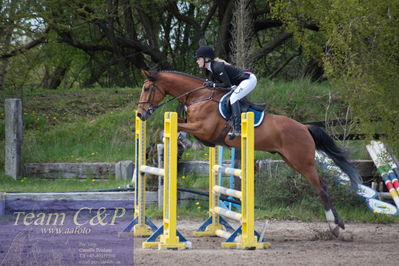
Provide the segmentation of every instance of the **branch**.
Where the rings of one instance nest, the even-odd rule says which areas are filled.
[[[42,43],[48,42],[46,36],[43,36],[39,38],[31,41],[27,43],[21,47],[15,49],[11,51],[5,53],[1,55],[0,56],[1,59],[4,59],[12,57],[27,50],[31,49]],[[48,28],[44,31],[44,35],[48,33],[49,29]]]
[[[284,69],[285,66],[289,64],[289,62],[297,56],[299,56],[301,53],[301,49],[300,49],[293,54],[277,69],[270,75],[269,74],[268,79],[272,79],[273,78]]]
[[[191,17],[185,15],[181,13],[180,12],[175,1],[169,3],[169,9],[171,12],[177,19],[182,21],[190,25],[195,29],[196,33],[196,39],[201,41],[201,45],[205,45],[205,40],[200,40],[204,38],[204,33],[215,13],[217,9],[217,5],[216,1],[214,1],[207,14],[201,25]]]
[[[285,32],[281,34],[275,39],[256,51],[254,54],[250,55],[250,60],[251,62],[255,62],[262,57],[266,55],[272,51],[283,43],[288,39],[292,37],[293,35]]]
[[[180,13],[177,7],[176,1],[172,1],[174,2],[170,2],[168,6],[169,6],[171,13],[178,19],[191,25],[195,28],[196,31],[201,31],[201,27],[195,20],[188,16],[186,16]]]
[[[88,51],[108,51],[113,52],[113,51],[112,47],[108,46],[98,45],[93,45],[82,43],[76,40],[72,37],[71,33],[67,32],[62,32],[58,34],[62,37],[58,40],[65,43],[66,43],[72,46],[83,50],[87,52]]]
[[[281,21],[277,20],[268,19],[265,19],[261,20],[255,21],[254,26],[254,32],[257,32],[266,29],[277,27],[279,27],[283,25]]]
[[[202,25],[201,28],[201,33],[203,33],[208,26],[208,25],[213,17],[215,12],[216,12],[217,7],[216,0],[213,5],[210,9],[208,13],[208,14],[204,20]]]

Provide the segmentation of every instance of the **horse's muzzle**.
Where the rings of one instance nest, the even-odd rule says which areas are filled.
[[[137,115],[142,121],[146,121],[151,115],[155,110],[154,108],[150,108],[146,110],[145,110],[141,113],[137,113]]]
[[[137,113],[137,115],[142,121],[146,121],[147,120],[149,116],[148,117],[147,112],[143,112],[145,113]]]

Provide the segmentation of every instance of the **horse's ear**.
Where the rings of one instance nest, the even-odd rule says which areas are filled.
[[[151,74],[149,71],[142,69],[141,68],[141,73],[148,78],[149,76],[150,78]]]

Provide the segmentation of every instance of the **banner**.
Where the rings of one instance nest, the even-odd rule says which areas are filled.
[[[25,201],[11,202],[7,201],[7,206],[13,206],[12,210],[6,210],[6,215],[0,218],[0,265],[75,265],[133,265],[133,252],[134,246],[133,237],[119,237],[119,234],[133,218],[133,201],[88,201],[58,202],[55,206],[53,201]],[[63,206],[69,206],[67,211]]]

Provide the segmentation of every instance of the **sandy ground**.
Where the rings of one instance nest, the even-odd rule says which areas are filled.
[[[193,237],[192,233],[200,225],[201,221],[179,221],[178,229],[192,244],[192,249],[186,250],[171,250],[143,249],[141,244],[145,240],[141,238],[135,238],[134,265],[225,265],[398,265],[399,245],[399,224],[347,224],[346,229],[339,239],[333,238],[330,234],[326,223],[307,223],[291,221],[268,221],[265,237],[271,244],[271,248],[259,250],[247,250],[225,249],[221,248],[222,238],[214,237]],[[261,232],[264,222],[256,222],[256,228]]]
[[[192,233],[201,225],[201,220],[178,220],[178,229],[192,244],[192,249],[182,250],[173,250],[143,249],[141,244],[146,238],[119,237],[119,233],[128,224],[129,220],[124,220],[113,226],[97,226],[85,228],[93,231],[89,234],[71,234],[73,235],[43,233],[40,228],[27,227],[22,230],[16,230],[14,223],[5,223],[3,218],[3,223],[0,223],[0,265],[47,265],[51,266],[60,265],[166,265],[170,266],[181,265],[193,266],[198,265],[216,266],[227,265],[372,265],[398,265],[399,245],[399,224],[347,224],[342,238],[336,239],[330,235],[327,223],[306,223],[294,221],[269,221],[266,230],[265,239],[271,243],[271,248],[267,249],[249,250],[223,249],[221,244],[224,239],[217,237],[193,237]],[[256,221],[256,227],[258,231],[262,230],[265,221]],[[158,220],[153,222],[159,226],[162,220]]]

